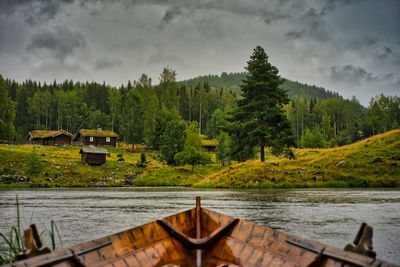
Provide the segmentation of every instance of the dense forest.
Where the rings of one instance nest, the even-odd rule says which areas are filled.
[[[201,76],[190,80],[177,82],[175,71],[165,67],[157,84],[153,84],[151,78],[144,74],[139,79],[116,88],[103,83],[65,81],[61,83],[55,81],[50,84],[27,80],[21,83],[0,77],[0,140],[24,140],[31,129],[64,129],[74,134],[81,128],[93,128],[100,127],[118,132],[120,140],[130,144],[144,144],[159,149],[166,141],[166,134],[176,136],[186,130],[189,121],[198,121],[200,133],[211,139],[217,138],[220,132],[228,126],[228,118],[241,96],[240,85],[247,74],[241,73]],[[280,87],[286,90],[291,101],[283,107],[294,131],[297,147],[324,147],[347,144],[366,137],[399,127],[400,121],[400,97],[379,95],[371,99],[368,107],[361,106],[355,97],[350,100],[345,99],[337,94],[315,86],[311,86],[287,80]]]
[[[246,77],[246,72],[238,73],[228,73],[224,72],[220,75],[214,75],[200,76],[190,79],[178,82],[178,84],[183,84],[189,87],[194,87],[200,84],[208,83],[209,87],[219,88],[223,88],[226,90],[230,90],[239,94],[241,94],[241,88],[242,82]],[[325,99],[335,97],[339,97],[339,94],[314,85],[309,85],[300,83],[295,81],[291,81],[285,78],[284,81],[279,87],[286,90],[289,98],[292,99],[299,98],[303,98],[309,100],[316,98],[321,99]]]

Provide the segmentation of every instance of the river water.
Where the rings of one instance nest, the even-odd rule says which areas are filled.
[[[373,244],[379,258],[394,263],[400,263],[400,191],[396,190],[305,189],[299,190],[203,190],[172,188],[117,188],[115,189],[52,189],[0,190],[0,232],[7,232],[10,226],[16,224],[16,208],[15,204],[16,194],[19,198],[22,225],[25,229],[31,223],[36,223],[39,231],[50,228],[50,219],[54,220],[59,228],[64,247],[117,232],[194,207],[195,203],[195,196],[201,196],[203,207],[226,214],[324,243],[343,248],[347,243],[352,242],[362,222],[366,222],[374,228]]]

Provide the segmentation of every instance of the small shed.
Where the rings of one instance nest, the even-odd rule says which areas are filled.
[[[204,149],[208,152],[216,152],[216,148],[218,144],[217,140],[214,139],[210,140],[203,139],[202,141],[202,145],[203,149]]]
[[[99,149],[94,147],[91,147],[87,148],[81,148],[80,152],[81,156],[81,160],[83,164],[96,165],[102,165],[106,163],[106,156],[110,153],[105,149]]]
[[[84,145],[103,146],[116,147],[117,142],[116,140],[118,135],[115,132],[107,130],[103,130],[102,128],[98,128],[96,129],[82,129],[78,131],[73,140],[75,145]]]
[[[70,133],[64,130],[55,130],[51,131],[43,130],[34,130],[29,132],[27,139],[27,141],[35,144],[46,145],[71,145],[73,135]]]

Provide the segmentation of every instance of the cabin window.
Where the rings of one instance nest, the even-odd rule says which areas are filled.
[[[110,137],[106,137],[106,142],[110,142]]]
[[[93,137],[90,137],[90,142],[93,142],[94,138],[93,140]]]

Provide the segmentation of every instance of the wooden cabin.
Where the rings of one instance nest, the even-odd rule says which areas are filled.
[[[106,156],[110,153],[105,149],[99,149],[94,147],[91,147],[87,148],[81,148],[80,152],[81,156],[81,160],[83,164],[88,165],[86,164],[93,165],[102,165],[106,163]]]
[[[103,130],[102,128],[98,128],[94,130],[90,129],[80,129],[73,139],[74,145],[84,145],[103,146],[116,147],[117,141],[117,136],[118,136],[115,132],[107,130]]]
[[[30,131],[27,138],[27,141],[33,143],[33,144],[48,145],[71,145],[73,135],[70,133],[64,130],[51,131],[41,130],[33,130],[35,131]]]
[[[202,145],[203,149],[204,149],[208,152],[216,152],[216,148],[218,144],[217,140],[213,139],[212,140],[202,139]]]

